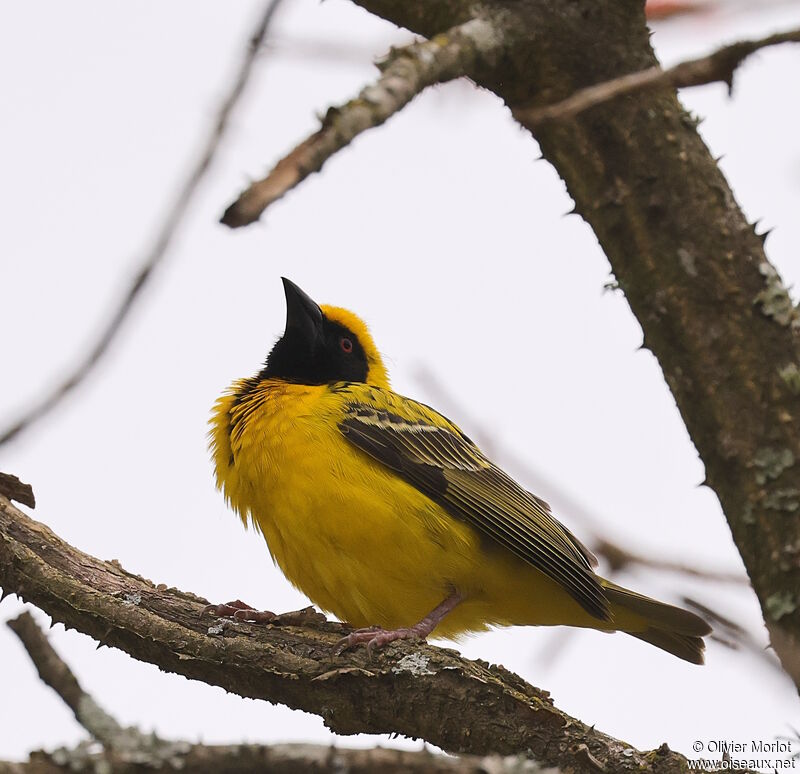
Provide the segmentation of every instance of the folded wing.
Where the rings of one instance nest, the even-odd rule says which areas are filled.
[[[538,569],[560,584],[585,609],[600,620],[610,620],[609,603],[592,568],[594,557],[570,532],[553,517],[547,503],[528,492],[485,457],[475,444],[454,425],[426,406],[404,399],[405,416],[362,403],[352,403],[338,427],[349,442],[395,472],[402,478],[442,507],[452,516],[469,524],[487,537]]]

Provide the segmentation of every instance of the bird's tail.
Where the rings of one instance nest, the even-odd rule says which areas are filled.
[[[663,603],[631,591],[603,579],[602,584],[606,595],[610,603],[615,623],[618,629],[658,647],[682,659],[695,664],[704,664],[703,655],[705,644],[702,638],[711,632],[711,628],[706,621],[695,614],[681,608]]]

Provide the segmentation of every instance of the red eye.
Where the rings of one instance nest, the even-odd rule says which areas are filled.
[[[353,343],[350,338],[345,337],[340,338],[340,344],[342,351],[349,354],[353,351]]]

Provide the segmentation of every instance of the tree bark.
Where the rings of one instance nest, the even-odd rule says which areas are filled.
[[[723,176],[695,128],[698,121],[683,109],[673,88],[646,91],[605,102],[568,121],[532,124],[533,109],[556,103],[584,87],[657,65],[644,16],[644,3],[637,0],[496,0],[476,6],[465,0],[436,0],[412,4],[399,0],[353,0],[370,11],[429,38],[476,15],[494,25],[504,44],[498,61],[477,60],[471,78],[502,97],[520,122],[534,134],[544,154],[566,182],[577,212],[591,225],[644,332],[644,344],[657,358],[706,471],[706,482],[719,498],[762,609],[774,647],[784,667],[800,690],[800,465],[795,464],[800,454],[800,315],[764,253],[763,240],[747,222]]]
[[[547,692],[534,688],[501,666],[463,659],[454,651],[414,642],[398,642],[370,657],[364,648],[334,656],[333,647],[349,629],[340,624],[326,621],[310,626],[261,626],[201,615],[207,600],[128,573],[116,562],[103,562],[73,548],[0,496],[0,584],[4,594],[14,593],[44,610],[54,619],[162,669],[224,688],[244,697],[264,699],[320,715],[329,728],[338,733],[397,733],[426,740],[452,753],[529,756],[542,763],[582,774],[594,774],[598,771],[667,773],[687,771],[686,759],[665,746],[643,753],[582,723],[555,708]]]

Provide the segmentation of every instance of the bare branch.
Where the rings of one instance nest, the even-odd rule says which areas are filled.
[[[0,446],[8,442],[50,412],[88,376],[107,351],[154,271],[163,260],[173,239],[184,219],[195,193],[210,167],[219,147],[230,117],[250,79],[260,48],[264,44],[271,21],[282,0],[269,0],[249,42],[237,76],[230,90],[220,105],[215,122],[198,158],[168,211],[152,245],[147,252],[126,293],[89,352],[54,390],[26,412],[0,435]]]
[[[749,581],[745,574],[738,572],[727,572],[719,570],[701,569],[681,562],[659,557],[647,556],[625,548],[620,545],[601,536],[597,536],[591,545],[594,552],[606,559],[613,571],[617,572],[632,566],[639,566],[661,571],[665,571],[677,574],[709,581],[735,584],[749,587]]]
[[[379,748],[355,749],[309,744],[286,744],[268,745],[244,744],[220,746],[184,743],[172,743],[175,749],[172,758],[162,761],[140,754],[136,755],[94,750],[86,744],[70,750],[60,749],[50,753],[37,751],[24,763],[0,762],[0,774],[94,774],[108,770],[116,774],[144,774],[148,772],[179,772],[183,774],[263,774],[297,774],[302,771],[318,774],[372,774],[377,771],[383,774],[559,774],[559,769],[544,769],[534,762],[516,757],[450,757],[424,751],[409,751]]]
[[[76,718],[104,748],[101,752],[84,742],[75,749],[60,749],[51,753],[37,752],[19,769],[11,769],[12,764],[0,763],[0,774],[9,771],[42,772],[61,771],[94,773],[102,769],[118,772],[164,771],[197,772],[247,772],[251,771],[292,772],[302,771],[333,772],[384,772],[438,774],[531,773],[542,771],[535,763],[517,759],[464,757],[454,758],[431,754],[425,750],[418,752],[387,749],[351,749],[309,744],[208,746],[181,741],[168,741],[132,728],[125,729],[82,689],[72,671],[51,646],[45,634],[27,611],[7,624],[21,639],[44,682],[56,691],[74,713]]]
[[[103,562],[69,546],[44,525],[32,520],[0,496],[0,581],[4,594],[14,593],[37,605],[56,620],[163,669],[221,687],[245,697],[266,699],[320,715],[330,729],[341,734],[394,732],[426,740],[454,753],[523,755],[582,774],[600,771],[685,772],[686,760],[664,746],[652,753],[639,752],[567,715],[554,706],[547,693],[528,684],[502,667],[462,659],[455,651],[412,642],[394,644],[371,657],[363,650],[334,655],[332,649],[348,628],[328,621],[310,626],[264,626],[200,616],[207,600],[129,574],[117,562]]]
[[[724,47],[705,57],[686,61],[666,70],[658,66],[625,75],[585,88],[554,104],[537,108],[515,110],[515,116],[536,126],[545,122],[571,118],[588,109],[621,96],[634,94],[644,89],[654,89],[666,87],[681,88],[708,84],[719,81],[726,83],[731,90],[734,72],[747,57],[760,49],[789,42],[800,42],[800,29],[775,34],[756,40],[738,42]]]
[[[223,214],[220,222],[233,228],[244,226],[257,221],[266,208],[313,173],[319,171],[327,160],[363,132],[381,124],[400,110],[428,86],[468,75],[478,59],[497,55],[498,39],[490,25],[480,19],[473,19],[431,39],[393,50],[380,66],[382,72],[377,81],[365,87],[358,96],[341,107],[329,109],[319,130],[295,148],[274,167],[266,177],[251,184]]]
[[[42,681],[56,692],[73,712],[77,721],[98,741],[110,749],[128,747],[130,731],[123,728],[117,721],[98,705],[96,701],[82,689],[78,681],[68,666],[53,649],[44,633],[28,612],[24,612],[7,624],[21,640],[36,668]]]

